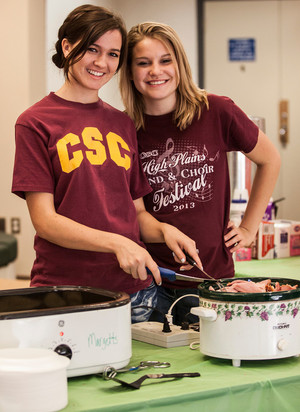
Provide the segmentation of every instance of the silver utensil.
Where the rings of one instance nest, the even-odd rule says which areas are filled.
[[[184,253],[186,257],[187,262],[191,265],[195,267],[199,270],[211,280],[213,280],[218,286],[220,290],[225,290],[223,285],[216,279],[205,271],[204,269],[199,267],[195,261],[187,252],[183,250]]]
[[[136,366],[132,366],[127,368],[117,369],[114,368],[110,366],[108,366],[104,369],[103,374],[103,378],[106,380],[114,379],[115,378],[117,374],[127,372],[133,372],[152,367],[157,368],[167,368],[171,366],[172,365],[168,362],[152,361],[142,361]]]

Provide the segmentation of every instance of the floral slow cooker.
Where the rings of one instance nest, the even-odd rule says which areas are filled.
[[[230,293],[217,290],[217,283],[208,280],[199,285],[200,306],[192,308],[191,312],[200,317],[200,351],[206,355],[219,358],[232,359],[233,366],[240,366],[242,360],[261,360],[283,358],[300,355],[300,287],[288,291],[257,293]],[[289,279],[270,278],[272,283],[288,284],[294,287],[300,285],[300,281]],[[259,282],[268,278],[247,278],[248,281]],[[220,283],[224,286],[233,279],[223,279]],[[210,290],[210,286],[213,286],[214,290]]]

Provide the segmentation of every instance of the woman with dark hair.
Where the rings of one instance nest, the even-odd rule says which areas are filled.
[[[50,94],[21,114],[16,123],[16,150],[12,192],[26,200],[32,221],[36,230],[35,243],[36,258],[31,273],[31,286],[66,285],[80,285],[127,292],[131,297],[133,306],[155,306],[156,296],[156,284],[161,282],[159,270],[141,240],[149,242],[165,242],[172,251],[183,258],[182,248],[187,249],[199,261],[194,242],[174,227],[158,222],[144,209],[143,196],[151,191],[141,167],[137,149],[135,126],[128,116],[102,101],[98,95],[99,89],[111,79],[126,59],[126,29],[122,19],[114,13],[104,8],[84,4],[70,13],[59,30],[53,62],[65,72],[65,82],[59,90]],[[132,317],[133,322],[147,320],[152,310],[140,308]],[[147,272],[147,268],[153,273],[151,277]]]
[[[279,152],[267,137],[230,98],[218,96],[199,88],[193,81],[189,64],[182,44],[176,32],[166,24],[151,22],[145,22],[132,27],[128,35],[128,63],[121,68],[120,89],[127,114],[134,120],[137,130],[139,150],[144,170],[153,189],[144,199],[146,210],[161,222],[172,224],[194,239],[199,250],[199,255],[205,271],[217,279],[235,276],[232,255],[238,248],[250,245],[253,241],[276,182],[280,166]],[[231,151],[241,151],[253,162],[258,165],[248,204],[241,224],[237,227],[229,221],[230,199],[230,186],[227,159],[227,154]],[[197,293],[197,282],[188,290],[185,282],[169,282],[165,280],[159,290],[158,308],[165,313],[177,298],[189,293]],[[163,244],[147,244],[148,251],[158,264],[176,271],[178,267]],[[191,307],[198,305],[198,298],[191,297],[180,300],[185,309],[176,304],[174,323],[181,323]],[[196,268],[192,268],[188,275],[206,277]]]

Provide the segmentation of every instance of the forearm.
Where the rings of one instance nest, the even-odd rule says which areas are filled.
[[[123,236],[116,234],[93,229],[57,213],[53,204],[53,195],[44,193],[34,193],[30,192],[26,194],[26,199],[31,219],[38,236],[50,242],[66,248],[91,251],[104,252],[115,252],[123,239]]]
[[[137,216],[139,225],[141,238],[144,242],[149,243],[160,243],[165,242],[164,234],[163,229],[166,224],[160,222],[156,219],[149,213],[145,210],[139,212]]]
[[[99,252],[114,253],[119,263],[121,269],[136,279],[147,280],[147,275],[146,268],[150,269],[156,282],[159,284],[161,281],[160,273],[156,264],[144,247],[141,246],[129,238],[115,233],[98,230],[84,225],[57,213],[54,206],[53,195],[48,193],[43,193],[27,192],[26,199],[32,222],[37,232],[40,237],[60,246],[71,249]]]
[[[240,225],[240,227],[246,228],[252,238],[254,237],[257,231],[259,225],[265,212],[266,208],[274,189],[278,175],[279,171],[280,163],[278,162],[258,166],[253,183],[251,190],[251,192],[245,214]]]
[[[55,213],[52,215],[46,218],[43,223],[35,223],[34,225],[38,235],[43,238],[53,243],[66,248],[73,249],[100,252],[115,253],[119,245],[122,241],[122,236],[117,234],[98,230],[86,226],[72,220],[64,216]]]
[[[178,262],[185,263],[186,259],[184,251],[188,252],[193,258],[198,266],[203,267],[197,251],[195,241],[187,236],[173,225],[161,222],[156,219],[144,209],[138,209],[138,219],[140,230],[142,240],[147,243],[166,243],[171,252],[173,252],[175,260]],[[186,265],[185,269],[190,269],[189,265]]]

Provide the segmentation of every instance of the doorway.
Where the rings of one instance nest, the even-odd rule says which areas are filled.
[[[231,97],[249,116],[264,117],[266,133],[279,150],[282,158],[282,165],[279,178],[273,196],[275,200],[283,197],[286,199],[278,204],[278,213],[277,218],[300,220],[300,187],[299,183],[300,167],[299,155],[300,151],[300,116],[298,112],[298,97],[300,93],[300,24],[300,0],[215,1],[205,0],[203,4],[203,87],[210,92]],[[229,47],[231,42],[239,39],[254,40],[254,46],[252,60],[234,60]],[[286,103],[284,107],[286,111],[285,124],[287,128],[287,143],[281,143],[279,107],[282,101]]]

